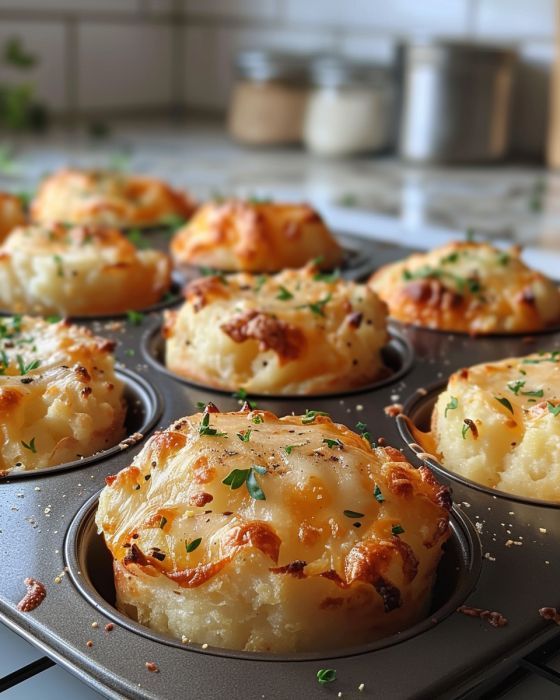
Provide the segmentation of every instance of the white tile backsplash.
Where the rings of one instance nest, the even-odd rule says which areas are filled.
[[[203,16],[223,18],[253,18],[275,20],[279,15],[282,0],[182,0],[183,8],[187,16],[194,14]]]
[[[38,98],[54,112],[64,112],[68,107],[68,98],[66,86],[66,37],[64,24],[49,22],[29,22],[1,20],[0,25],[0,53],[2,53],[6,41],[13,37],[19,37],[22,41],[25,50],[37,56],[38,64],[29,70],[14,69],[3,66],[0,70],[0,80],[11,84],[30,83],[35,87]]]
[[[387,32],[413,34],[418,33],[456,35],[464,33],[467,23],[469,0],[339,0],[285,0],[286,16],[289,22],[311,24],[318,26],[331,26],[364,30],[368,29]]]
[[[184,99],[187,105],[210,109],[222,109],[226,106],[234,74],[234,58],[239,50],[247,48],[264,48],[288,50],[303,52],[313,52],[334,49],[336,45],[336,37],[334,32],[317,32],[309,30],[268,29],[259,28],[233,29],[225,27],[209,27],[205,25],[200,26],[187,26],[184,33],[185,71]]]
[[[164,106],[172,103],[172,25],[141,23],[133,24],[96,22],[92,23],[80,23],[78,31],[78,106],[79,110]]]
[[[474,26],[475,33],[480,37],[499,38],[507,40],[532,39],[537,38],[550,39],[554,38],[555,20],[555,0],[478,0],[476,7]]]
[[[82,12],[89,12],[96,11],[121,13],[124,12],[137,12],[139,5],[139,0],[0,0],[0,9],[21,10],[29,11],[34,10],[41,12],[61,12],[78,14]]]

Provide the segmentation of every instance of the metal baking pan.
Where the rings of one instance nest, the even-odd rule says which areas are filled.
[[[125,450],[108,451],[90,460],[3,480],[0,484],[0,541],[2,568],[0,579],[0,619],[108,697],[155,698],[317,698],[335,697],[356,698],[477,698],[515,668],[519,659],[559,635],[558,627],[538,616],[540,607],[560,605],[560,560],[556,555],[560,542],[559,507],[501,495],[470,485],[439,468],[438,478],[452,487],[455,503],[452,524],[453,535],[442,559],[429,617],[411,629],[372,645],[321,654],[280,655],[234,652],[181,643],[136,625],[115,610],[109,557],[92,523],[97,497],[106,476],[126,467],[145,442],[141,441]],[[373,438],[382,437],[391,445],[402,448],[413,462],[419,463],[395,421],[382,410],[394,402],[405,403],[413,416],[421,420],[419,389],[431,387],[461,366],[560,345],[560,334],[555,332],[528,339],[521,337],[472,338],[392,324],[394,374],[374,386],[349,393],[314,397],[258,397],[258,404],[281,415],[312,408],[329,412],[333,419],[354,427],[359,420],[366,423]],[[156,329],[161,325],[161,311],[152,311],[136,326],[127,321],[87,320],[86,325],[118,342],[117,357],[126,368],[127,386],[137,387],[129,397],[138,407],[126,430],[148,436],[157,426],[166,427],[176,418],[197,411],[196,402],[211,400],[223,410],[236,410],[239,401],[227,393],[179,381],[159,365]],[[356,247],[369,266],[344,271],[348,276],[363,277],[375,266],[403,256],[403,249],[343,234],[342,244]],[[36,578],[47,587],[47,599],[32,613],[19,613],[15,606],[25,593],[24,578]],[[509,620],[506,626],[494,629],[488,622],[455,612],[461,604],[500,612]],[[337,680],[322,687],[315,676],[322,668],[336,669]],[[150,234],[159,247],[167,244],[168,235]],[[145,662],[155,662],[160,672],[149,672]],[[522,546],[505,547],[506,540],[522,541]],[[111,632],[104,629],[107,623],[115,625]]]

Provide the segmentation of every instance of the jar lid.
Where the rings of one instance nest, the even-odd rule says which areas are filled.
[[[382,87],[390,83],[391,72],[389,68],[376,64],[354,61],[344,57],[325,55],[314,59],[311,66],[311,76],[313,84],[320,87],[342,87],[354,85],[361,85],[377,87]]]
[[[481,42],[471,42],[449,39],[419,39],[410,41],[403,45],[408,55],[416,60],[430,62],[443,61],[451,65],[462,65],[471,66],[475,64],[495,65],[513,62],[516,56],[515,47],[506,44],[500,45]]]
[[[262,50],[243,50],[236,55],[236,64],[238,75],[257,81],[279,80],[293,83],[304,84],[308,83],[308,68],[311,57],[307,54],[302,54],[279,52],[274,52]]]

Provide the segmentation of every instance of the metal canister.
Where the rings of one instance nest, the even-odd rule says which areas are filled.
[[[516,53],[510,48],[480,44],[443,41],[411,42],[401,47],[400,60],[403,81],[402,106],[399,145],[401,157],[410,160],[424,162],[485,162],[499,160],[506,155],[509,143],[510,106]]]

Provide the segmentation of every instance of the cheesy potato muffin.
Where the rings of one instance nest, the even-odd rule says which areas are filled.
[[[433,446],[442,463],[450,470],[488,487],[492,487],[522,496],[560,501],[560,351],[551,351],[479,365],[459,371],[451,376],[447,388],[439,397],[432,416],[432,430]]]
[[[69,315],[88,315],[120,313],[130,309],[142,309],[157,303],[171,286],[171,262],[164,253],[154,250],[138,250],[119,230],[97,227],[71,227],[53,224],[48,226],[34,225],[15,229],[0,247],[0,308],[14,312]]]
[[[186,194],[173,190],[168,184],[152,177],[133,175],[115,171],[66,169],[54,173],[43,181],[31,206],[31,216],[33,221],[44,224],[61,223],[80,225],[98,224],[115,227],[149,227],[166,224],[169,220],[188,219],[194,209],[194,204]]]
[[[388,340],[385,306],[368,287],[318,272],[313,266],[298,271],[288,270],[270,277],[242,273],[226,277],[214,276],[197,279],[186,287],[186,301],[180,309],[166,312],[164,330],[166,340],[165,363],[175,373],[213,387],[232,390],[242,387],[249,392],[307,394],[343,390],[364,385],[387,373],[383,365],[381,350]]]
[[[26,220],[24,209],[20,197],[10,194],[0,192],[0,241],[4,240],[7,235],[16,227],[25,224]]]
[[[90,330],[63,322],[51,323],[38,318],[15,316],[0,319],[0,429],[2,438],[0,448],[0,471],[4,475],[14,472],[50,467],[91,455],[118,442],[124,433],[125,406],[123,398],[123,384],[114,373],[113,342],[93,335]]]
[[[369,441],[317,411],[279,419],[272,413],[244,408],[239,413],[220,413],[210,403],[204,412],[182,419],[153,437],[129,467],[108,479],[99,501],[96,522],[113,556],[118,609],[146,626],[184,640],[227,648],[273,652],[322,650],[360,644],[400,631],[426,616],[442,545],[449,536],[450,495],[426,467],[416,471],[395,448],[371,448]]]
[[[370,279],[370,285],[388,305],[391,316],[400,321],[437,329],[475,334],[529,332],[541,330],[560,321],[560,291],[556,285],[542,274],[527,267],[520,258],[520,251],[517,247],[505,252],[485,243],[453,242],[427,253],[415,254],[405,260],[382,267]]]
[[[225,271],[273,272],[288,268],[301,267],[313,259],[320,258],[320,266],[325,269],[333,268],[342,261],[342,249],[324,223],[319,214],[308,205],[232,200],[221,202],[210,202],[202,206],[188,223],[176,233],[171,243],[171,252],[176,262],[184,265],[206,266]]]

